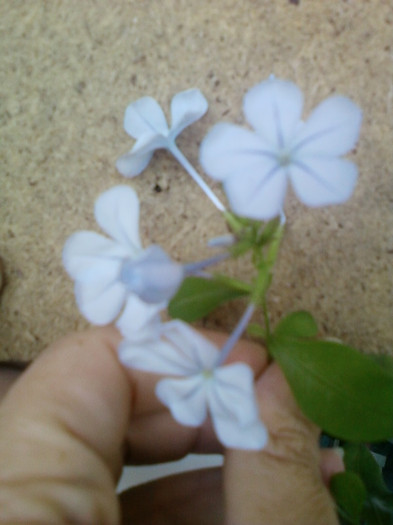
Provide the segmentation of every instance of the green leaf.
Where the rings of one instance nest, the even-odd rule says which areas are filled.
[[[183,281],[182,285],[176,294],[169,303],[168,311],[171,317],[178,318],[188,322],[192,322],[204,317],[224,302],[248,295],[250,291],[248,285],[234,280],[221,278],[211,279],[206,279],[198,277],[188,277]]]
[[[366,489],[362,481],[358,475],[352,472],[342,472],[332,477],[330,484],[330,489],[338,507],[339,515],[342,521],[342,523],[350,525],[359,525],[364,504],[366,499]]]
[[[311,338],[316,336],[318,332],[318,327],[316,321],[308,311],[298,311],[288,315],[281,320],[275,330],[275,336],[280,337]]]
[[[348,443],[344,445],[344,462],[347,470],[357,473],[361,478],[363,480],[368,491],[382,495],[387,495],[391,494],[389,490],[386,486],[382,474],[381,469],[369,449],[363,444]]]
[[[370,355],[371,358],[383,368],[393,376],[393,359],[391,356],[387,355]]]
[[[382,476],[381,469],[366,446],[362,444],[351,444],[344,445],[344,460],[347,471],[356,474],[361,480],[367,491],[363,510],[362,517],[367,525],[393,525],[393,495],[386,486]]]
[[[308,417],[329,434],[348,441],[379,441],[393,437],[393,377],[371,358],[348,346],[326,341],[302,341],[274,336],[268,342],[269,350],[281,367],[301,408]]]

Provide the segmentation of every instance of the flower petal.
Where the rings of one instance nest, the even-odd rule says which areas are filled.
[[[224,182],[224,189],[228,198],[232,210],[238,215],[254,219],[263,220],[269,220],[277,216],[281,213],[284,202],[287,184],[287,177],[286,172],[277,162],[265,157],[261,157],[259,165],[244,173],[239,172],[227,178]]]
[[[220,418],[216,417],[214,421],[214,429],[219,440],[224,446],[228,448],[248,450],[261,450],[267,445],[268,439],[268,433],[266,428],[261,421],[256,420],[245,426],[239,426],[237,421],[230,418]]]
[[[144,301],[148,303],[159,303],[169,301],[177,291],[184,277],[184,269],[182,265],[172,261],[163,249],[157,245],[150,245],[137,259],[130,261],[126,261],[123,266],[121,274],[121,280],[126,286],[127,290],[136,294]]]
[[[253,383],[254,379],[252,370],[243,363],[236,363],[216,369],[209,393],[208,402],[215,430],[219,439],[226,447],[258,450],[263,448],[267,443],[268,435],[266,428],[260,420],[255,396]]]
[[[123,306],[126,292],[123,285],[118,282],[114,281],[109,284],[101,282],[94,282],[89,284],[76,282],[75,287],[75,295],[78,306],[83,315],[92,323],[98,325],[104,325],[113,321],[117,316]]]
[[[128,250],[130,255],[134,257],[138,254],[141,249],[141,244],[139,234],[139,201],[136,193],[131,187],[120,185],[114,187],[100,195],[95,204],[95,215],[97,222],[104,231],[124,246]]]
[[[197,375],[207,369],[211,369],[218,356],[218,350],[212,343],[186,324],[181,321],[176,320],[165,323],[159,323],[159,319],[154,312],[150,305],[147,305],[134,296],[130,296],[123,314],[116,324],[127,340],[122,348],[123,356],[134,355],[138,350],[136,344],[141,343],[142,347],[152,353],[162,352],[154,358],[159,365],[155,368],[148,368],[150,361],[145,361],[148,363],[144,369],[154,372],[188,376]],[[149,311],[143,308],[149,307],[151,308],[149,318]],[[139,357],[137,362],[142,362]],[[135,366],[131,362],[129,366]],[[144,319],[144,313],[147,314]]]
[[[290,178],[295,191],[299,199],[305,204],[309,206],[323,206],[331,204],[337,204],[345,202],[352,195],[357,179],[357,168],[355,164],[345,159],[335,158],[311,157],[304,157],[303,162],[296,162],[290,165]]]
[[[294,83],[278,79],[272,77],[267,80],[255,86],[247,92],[244,98],[244,112],[247,120],[257,131],[273,148],[278,149],[284,148],[290,144],[298,127],[301,115],[303,104],[303,96],[301,91]]]
[[[353,149],[358,139],[362,118],[362,113],[359,107],[348,98],[341,96],[332,96],[317,106],[301,129],[295,143],[294,148],[297,158],[305,154],[336,156],[343,155]]]
[[[155,99],[147,96],[142,98],[141,98],[129,105],[126,110],[124,120],[124,128],[127,133],[136,139],[140,138],[143,134],[152,134],[167,135],[169,130],[167,124],[165,116],[160,106]]]
[[[138,316],[138,302],[130,306],[130,301],[136,301],[130,297],[124,313],[117,325],[126,339],[119,350],[119,354],[123,363],[134,368],[140,368],[147,371],[177,375],[196,376],[206,369],[205,363],[207,360],[210,369],[218,354],[218,350],[212,343],[181,321],[172,321],[165,323],[161,323],[153,317],[147,320],[147,325],[133,321],[131,309],[135,309]],[[133,338],[136,325],[143,330],[146,325],[146,330],[140,338],[141,332],[137,332],[137,336]],[[127,323],[123,322],[127,317]]]
[[[124,337],[129,340],[137,340],[154,339],[158,337],[159,329],[161,325],[159,312],[165,307],[165,303],[157,304],[148,304],[141,300],[136,295],[132,294],[127,297],[125,308],[122,314],[116,323],[116,325]]]
[[[225,123],[221,123],[214,126],[205,137],[200,148],[200,162],[206,173],[216,180],[223,181],[227,177],[235,173],[247,173],[249,169],[253,169],[260,161],[261,156],[266,156],[272,159],[276,158],[274,154],[257,134],[253,132],[235,125]]]
[[[119,274],[121,259],[127,255],[127,251],[115,241],[108,239],[97,233],[88,231],[81,231],[75,233],[68,238],[63,249],[63,263],[68,274],[74,279],[80,281],[88,282],[105,279],[110,282],[116,279]]]
[[[134,153],[132,151],[118,158],[116,162],[116,167],[120,174],[128,178],[131,178],[138,175],[146,168],[150,161],[153,155],[153,151],[149,151],[148,153]]]
[[[129,367],[155,373],[162,374],[185,376],[195,376],[199,375],[199,369],[191,359],[183,347],[177,347],[160,335],[170,323],[161,323],[147,332],[145,338],[141,338],[130,340],[124,340],[120,345],[118,349],[119,357],[122,363]]]
[[[183,361],[178,359],[178,356],[169,343],[157,337],[155,339],[139,340],[131,341],[125,340],[119,345],[118,350],[119,360],[126,366],[135,369],[160,374],[180,375],[181,376],[188,374],[183,365]]]
[[[172,125],[170,133],[172,139],[175,139],[185,128],[201,118],[206,112],[208,108],[208,102],[199,89],[194,88],[179,93],[174,96],[171,102]]]
[[[164,337],[183,355],[182,359],[189,362],[187,366],[192,373],[196,373],[212,369],[219,355],[219,351],[215,345],[208,339],[184,322],[179,320],[174,320],[164,324],[165,328],[163,332]]]
[[[207,416],[205,381],[202,375],[194,375],[184,379],[164,379],[158,382],[156,389],[156,394],[160,401],[169,408],[175,420],[184,425],[189,426],[196,427],[201,425]]]

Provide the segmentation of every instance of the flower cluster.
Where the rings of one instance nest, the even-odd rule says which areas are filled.
[[[200,162],[207,174],[222,183],[233,213],[229,212],[176,146],[175,139],[188,126],[203,116],[207,110],[207,102],[199,90],[193,89],[176,94],[171,103],[172,124],[169,129],[162,108],[150,97],[141,98],[126,108],[124,128],[137,141],[131,151],[118,159],[117,168],[126,178],[138,175],[147,167],[155,149],[164,148],[174,155],[215,205],[235,227],[230,238],[212,243],[224,249],[217,257],[191,264],[182,264],[173,260],[160,246],[153,245],[143,248],[139,236],[139,203],[136,193],[128,186],[117,186],[103,193],[96,202],[95,215],[98,224],[109,237],[90,231],[77,232],[67,240],[63,253],[64,266],[75,282],[75,295],[80,311],[93,324],[105,324],[115,321],[124,338],[119,347],[119,359],[125,366],[168,376],[158,382],[156,392],[162,403],[168,407],[175,420],[184,425],[199,426],[210,416],[218,438],[228,448],[261,449],[267,444],[268,433],[259,416],[251,367],[241,362],[226,364],[227,357],[246,328],[256,307],[264,304],[266,291],[271,279],[271,269],[277,249],[277,233],[258,237],[257,246],[271,242],[269,256],[257,268],[259,272],[245,313],[221,350],[184,322],[177,320],[162,323],[160,315],[181,287],[184,279],[229,256],[233,246],[247,246],[254,241],[239,237],[239,232],[247,222],[245,218],[267,222],[283,213],[288,180],[299,198],[305,205],[314,206],[342,203],[352,194],[358,176],[355,164],[341,157],[352,149],[357,141],[361,120],[360,109],[347,98],[339,96],[330,97],[319,105],[304,123],[301,119],[303,101],[301,91],[293,83],[272,77],[248,91],[244,100],[244,114],[253,131],[227,123],[216,124],[201,144]],[[233,291],[237,285],[230,282],[226,291]],[[248,231],[255,232],[250,221]]]

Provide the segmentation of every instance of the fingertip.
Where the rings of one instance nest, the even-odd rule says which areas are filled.
[[[322,479],[326,487],[329,487],[331,478],[336,474],[340,473],[345,471],[345,465],[344,465],[342,449],[338,448],[330,448],[328,449],[322,449],[320,455],[320,467]]]

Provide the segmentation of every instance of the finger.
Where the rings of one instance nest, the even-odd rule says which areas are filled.
[[[223,453],[223,448],[216,438],[210,418],[205,421],[201,427],[196,428],[184,426],[176,422],[168,411],[165,409],[156,413],[139,417],[133,420],[127,435],[128,444],[125,459],[126,464],[134,465],[158,463],[177,460],[190,453],[216,454]]]
[[[320,433],[320,429],[304,416],[298,405],[284,376],[277,363],[272,363],[257,383],[256,387],[260,408],[261,419],[267,425],[269,433],[269,440],[265,450],[272,455],[296,461],[302,461],[304,457],[312,459],[315,463],[319,461],[319,446],[318,441]]]
[[[227,520],[228,525],[252,525],[262,523],[273,525],[291,525],[296,522],[305,525],[337,525],[337,520],[332,499],[322,480],[320,465],[320,453],[318,443],[319,429],[304,417],[294,399],[283,375],[277,364],[271,364],[258,381],[257,388],[261,417],[269,430],[269,441],[265,449],[259,452],[228,450],[225,457],[224,479]]]
[[[327,488],[329,487],[331,478],[336,474],[345,471],[345,467],[343,459],[341,453],[336,449],[322,449],[320,457],[320,467],[322,479]]]
[[[10,388],[20,376],[27,367],[29,365],[21,362],[0,362],[0,401],[1,401]]]
[[[173,524],[202,525],[210,524],[219,525],[224,523],[224,512],[221,469],[213,468],[183,473],[154,481],[134,488],[122,493],[120,497],[124,524],[143,525],[147,523]]]
[[[144,373],[123,370],[118,361],[116,350],[121,337],[112,326],[67,337],[43,353],[6,395],[0,410],[1,425],[0,432],[0,479],[2,506],[14,517],[24,511],[30,520],[36,515],[43,521],[46,515],[48,522],[55,521],[53,513],[64,512],[68,521],[77,521],[82,517],[86,521],[109,523],[118,510],[113,489],[122,461],[122,445],[129,426],[130,411],[137,416],[144,416],[153,437],[144,453],[160,449],[160,429],[164,428],[161,417],[149,422],[148,415],[165,417],[167,424],[166,448],[160,458],[181,456],[193,449],[198,450],[208,449],[216,442],[208,421],[201,430],[185,428],[182,433],[155,397],[154,388],[158,376],[148,378]],[[255,348],[246,350],[241,355],[258,371],[261,367]],[[134,457],[138,458],[138,444],[142,451],[147,435],[142,430],[143,424],[139,429],[139,439],[130,439],[134,452]]]
[[[122,446],[129,423],[130,397],[130,384],[127,376],[117,360],[116,349],[119,339],[118,332],[111,327],[71,336],[55,344],[37,359],[7,393],[0,409],[0,505],[3,519],[17,519],[24,523],[37,521],[41,523],[68,522],[115,523],[118,518],[118,503],[114,494],[116,479],[122,465]]]

